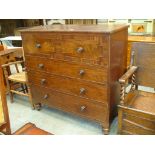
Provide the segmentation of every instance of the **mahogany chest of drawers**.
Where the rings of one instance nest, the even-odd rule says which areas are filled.
[[[108,134],[111,121],[116,114],[116,106],[119,102],[119,85],[118,80],[123,74],[126,71],[127,47],[128,26],[124,25],[109,25],[52,25],[35,27],[27,29],[21,31],[26,64],[33,103],[37,107],[42,104],[46,104],[50,107],[56,108],[82,117],[88,119],[93,120],[101,124],[103,128],[104,134]]]

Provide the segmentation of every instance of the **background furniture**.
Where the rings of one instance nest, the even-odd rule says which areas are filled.
[[[96,25],[97,24],[97,20],[95,19],[66,19],[65,22],[65,24],[79,24],[77,25],[82,24],[88,24],[86,25],[95,24]]]
[[[27,96],[29,97],[32,108],[33,109],[34,109],[34,105],[33,107],[30,91],[27,80],[27,75],[25,71],[23,71],[23,66],[22,68],[23,61],[14,61],[16,62],[12,62],[7,64],[2,65],[3,71],[4,69],[4,74],[7,85],[7,89],[10,96],[10,100],[12,104],[13,100],[13,95],[16,94],[20,95]],[[15,69],[15,72],[13,73],[11,73],[11,71],[9,76],[7,68],[12,66],[13,67],[14,65]],[[18,86],[16,85],[20,85],[20,87]]]
[[[108,19],[107,22],[109,23],[124,24],[128,24],[129,26],[128,31],[131,36],[131,34],[134,35],[150,35],[154,34],[155,30],[155,20],[153,19]],[[103,22],[101,19],[96,21],[98,22],[96,23],[100,24],[104,23],[104,19]]]
[[[141,42],[136,42],[132,43],[132,51],[134,51],[134,55],[132,56],[133,62],[132,60],[134,66],[131,67],[119,80],[119,81],[121,85],[121,99],[119,107],[118,105],[119,110],[118,115],[118,133],[121,134],[143,134],[141,135],[148,134],[155,134],[155,92],[147,92],[139,90],[138,89],[138,85],[143,86],[155,88],[155,74],[154,70],[155,62],[155,43]],[[125,91],[125,85],[131,79],[131,83],[132,82],[130,91],[126,94]]]
[[[84,25],[79,26],[75,25],[50,25],[48,26],[34,27],[34,28],[22,30],[21,34],[22,34],[23,45],[25,56],[26,65],[28,73],[28,79],[32,95],[32,100],[36,107],[40,107],[41,103],[85,118],[99,122],[103,126],[104,134],[108,134],[110,125],[110,123],[116,114],[116,106],[119,101],[119,87],[118,78],[126,71],[127,33],[127,26],[121,25]]]
[[[37,127],[36,126],[36,125],[32,123],[28,123],[26,124],[19,129],[14,133],[12,134],[15,135],[54,135],[50,133]]]
[[[155,31],[155,19],[0,19],[0,38],[12,35],[20,35],[19,30],[23,29],[23,28],[42,25],[59,24],[91,24],[96,25],[96,24],[100,25],[107,23],[124,24],[128,24],[129,26],[128,30],[129,34],[140,35],[154,35]]]
[[[88,24],[86,25],[95,24],[96,25],[97,24],[97,20],[95,19],[43,19],[44,26],[45,25],[60,24],[75,24],[73,25],[78,24],[78,25],[81,24],[79,25],[84,24]]]

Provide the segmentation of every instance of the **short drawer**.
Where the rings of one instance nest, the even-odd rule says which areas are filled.
[[[31,70],[45,72],[69,77],[78,78],[83,80],[92,81],[96,82],[103,83],[107,82],[107,66],[104,67],[94,66],[79,64],[73,62],[58,60],[38,57],[28,56],[27,56],[25,57],[26,61],[26,65],[28,70]]]
[[[106,57],[107,59],[109,47],[108,38],[105,34],[105,36],[99,35],[81,34],[72,34],[66,34],[56,33],[58,34],[48,33],[50,34],[44,33],[37,34],[33,33],[35,34],[25,34],[23,37],[23,45],[25,54],[42,55],[52,55],[52,56],[57,58],[58,54],[62,54],[64,56],[73,56],[83,58],[91,59],[95,59],[99,57]]]
[[[107,112],[108,114],[108,108],[106,103],[105,103],[101,105],[100,104],[99,102],[92,101],[74,96],[62,93],[49,89],[41,87],[34,85],[30,85],[31,90],[32,94],[33,103],[35,104],[40,103],[48,105],[50,107],[54,107],[58,109],[63,110],[67,112],[71,112],[71,113],[79,115],[87,118],[90,119],[96,120],[103,123],[108,117]]]
[[[31,73],[29,70],[28,75],[28,79],[31,84],[33,84],[40,85],[44,87],[48,87],[58,91],[63,92],[70,94],[79,96],[85,98],[87,98],[98,101],[105,102],[107,101],[107,84],[99,84],[85,81],[79,80],[81,79],[70,78],[62,76],[54,75],[49,74],[40,72],[35,72],[35,77],[32,71]]]

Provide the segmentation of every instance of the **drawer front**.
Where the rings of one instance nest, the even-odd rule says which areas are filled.
[[[108,38],[107,36],[103,36],[98,34],[98,36],[94,35],[86,34],[73,34],[75,35],[69,34],[64,34],[64,35],[60,33],[55,34],[49,33],[44,33],[36,34],[32,33],[34,34],[25,34],[23,37],[23,45],[25,54],[42,55],[50,55],[54,57],[58,57],[58,55],[65,56],[73,56],[81,58],[94,59],[98,58],[99,57],[106,57],[107,59],[109,47]]]
[[[40,71],[54,74],[58,75],[62,75],[64,76],[78,78],[83,80],[92,81],[96,82],[103,83],[107,82],[107,67],[102,67],[85,65],[68,62],[60,60],[51,59],[38,57],[27,56],[25,57],[26,61],[26,65],[28,69],[29,70]]]
[[[58,91],[63,92],[74,95],[77,95],[81,97],[87,98],[98,101],[105,102],[107,101],[107,89],[106,84],[98,84],[90,82],[88,82],[77,79],[70,78],[62,76],[52,75],[45,73],[39,72],[35,72],[35,77],[33,73],[34,72],[28,72],[28,79],[31,84],[42,85],[42,86],[51,88]]]
[[[69,95],[52,90],[34,85],[30,85],[32,94],[33,103],[35,104],[39,103],[46,104],[51,107],[55,107],[61,110],[67,111],[68,112],[72,112],[73,114],[77,114],[85,117],[91,119],[103,122],[107,119],[108,108],[106,102],[104,105],[100,105],[100,103],[94,101],[90,101],[86,99],[80,98],[76,96]]]

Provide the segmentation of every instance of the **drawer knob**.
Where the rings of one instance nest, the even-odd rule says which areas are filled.
[[[83,74],[84,76],[85,71],[84,70],[80,70],[79,74],[82,76]]]
[[[46,80],[47,79],[41,79],[41,83],[42,85],[45,84]]]
[[[85,88],[81,88],[80,91],[80,95],[85,94],[86,90]]]
[[[80,109],[81,112],[85,110],[86,108],[86,106],[81,106]]]
[[[85,50],[84,49],[83,47],[78,47],[76,51],[78,52],[76,53],[81,53]]]
[[[41,48],[41,44],[38,43],[34,46],[36,46],[36,48]]]
[[[43,99],[47,99],[48,98],[48,94],[45,94],[43,98]]]
[[[44,66],[43,64],[39,64],[38,66],[41,70]]]

